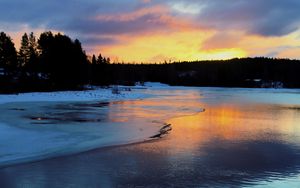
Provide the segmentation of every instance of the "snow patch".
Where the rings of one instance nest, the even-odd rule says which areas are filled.
[[[112,101],[121,100],[142,99],[147,97],[150,95],[146,95],[143,93],[127,91],[123,91],[122,90],[120,94],[113,94],[111,89],[101,89],[99,88],[94,90],[76,91],[70,91],[48,92],[38,92],[28,93],[14,94],[10,94],[0,95],[0,104],[2,104],[12,102],[67,102],[78,101],[76,102],[85,101],[98,101],[103,100],[101,101],[114,100]]]

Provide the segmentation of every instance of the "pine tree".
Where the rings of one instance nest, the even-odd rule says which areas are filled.
[[[38,52],[37,47],[38,45],[35,37],[32,31],[29,36],[28,51],[29,49],[29,61],[26,63],[29,63],[24,65],[31,71],[37,71],[38,67],[37,63],[38,59]]]
[[[25,34],[23,35],[21,40],[21,44],[18,55],[19,66],[24,67],[29,62],[30,58],[29,40],[27,33],[23,33]]]
[[[97,62],[98,64],[102,64],[104,59],[103,58],[101,54],[99,54]]]
[[[92,65],[98,64],[97,63],[96,56],[94,54],[92,57]]]
[[[33,33],[32,31],[29,36],[29,44],[28,42],[29,46],[29,51],[31,56],[38,56],[38,52],[37,49],[38,45],[36,39],[36,38]]]
[[[17,61],[17,53],[14,44],[9,36],[8,36],[3,32],[1,32],[0,35],[0,68],[4,68],[6,71],[6,73],[10,72],[16,69]]]
[[[18,55],[19,66],[23,68],[27,71],[32,73],[37,71],[37,62],[38,58],[37,43],[36,39],[32,31],[29,35],[26,33],[22,36],[21,42],[21,46]]]

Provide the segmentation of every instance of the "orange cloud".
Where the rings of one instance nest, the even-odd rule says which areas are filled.
[[[299,59],[300,57],[300,47],[294,47],[296,48],[288,49],[284,50],[280,52],[279,51],[277,56],[281,58],[285,58],[288,57],[294,59]]]
[[[183,18],[178,16],[171,15],[171,10],[168,6],[157,5],[155,6],[141,8],[135,11],[127,13],[111,14],[103,15],[99,15],[91,19],[100,22],[132,22],[137,21],[141,19],[143,22],[137,24],[143,24],[144,26],[151,25],[152,29],[149,28],[143,32],[149,32],[151,33],[156,31],[159,32],[170,31],[179,30],[183,30],[199,28],[199,26],[193,22],[193,20],[187,18]],[[123,33],[126,34],[128,33]]]
[[[256,35],[250,35],[241,31],[230,31],[224,32],[216,30],[211,30],[192,27],[188,26],[177,30],[173,30],[169,32],[161,32],[157,31],[141,33],[138,35],[125,35],[111,36],[118,40],[120,43],[109,45],[102,45],[95,48],[96,55],[100,51],[104,54],[111,57],[116,61],[133,62],[139,63],[142,62],[148,62],[152,63],[156,62],[173,61],[183,61],[225,59],[229,59],[238,57],[257,56],[264,56],[284,58],[300,58],[300,50],[298,40],[300,33],[298,31],[286,36],[278,37],[267,37]]]
[[[142,8],[132,12],[126,13],[113,14],[103,15],[99,15],[92,19],[94,19],[100,21],[131,21],[143,16],[150,14],[158,15],[165,14],[167,11],[168,13],[168,8],[163,6],[151,6],[153,7],[148,7]]]
[[[281,58],[300,58],[300,55],[295,54],[296,50],[294,50],[299,48],[299,41],[300,31],[296,31],[288,35],[275,37],[266,37],[255,35],[245,35],[239,43],[238,47],[242,48],[243,49],[248,52],[250,56],[269,56]],[[288,53],[286,53],[286,56],[281,56],[287,51],[291,51]]]
[[[213,33],[209,31],[205,31],[193,30],[194,31],[186,30],[188,31],[175,32],[167,34],[162,34],[158,33],[150,35],[149,34],[141,35],[133,37],[128,36],[122,38],[128,42],[123,42],[122,45],[104,46],[101,47],[103,53],[115,58],[117,57],[119,61],[140,63],[141,62],[152,62],[150,63],[169,61],[193,60],[216,59],[227,59],[237,57],[242,57],[247,54],[242,50],[237,48],[223,49],[202,50],[198,47],[204,42],[204,40],[213,35]]]
[[[240,32],[234,31],[230,31],[232,32],[216,32],[213,36],[209,38],[205,41],[204,42],[201,47],[202,50],[211,50],[222,49],[231,48],[235,48],[237,47],[244,36],[244,34]]]

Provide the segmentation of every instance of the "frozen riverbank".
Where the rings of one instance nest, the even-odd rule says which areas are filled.
[[[150,139],[153,136],[159,134],[166,120],[171,117],[191,114],[202,111],[199,107],[189,107],[184,103],[185,95],[182,95],[182,100],[179,106],[175,106],[171,103],[167,103],[163,105],[158,101],[162,98],[167,98],[178,95],[178,93],[172,94],[168,93],[164,96],[158,96],[154,90],[169,87],[161,84],[147,84],[144,86],[137,86],[130,89],[119,87],[121,94],[112,94],[112,89],[99,89],[84,91],[49,92],[45,93],[27,93],[16,95],[0,95],[0,166],[4,166],[21,162],[32,161],[90,150],[101,147],[120,145],[145,141]],[[143,102],[145,98],[154,98],[153,103]]]
[[[140,92],[123,91],[122,90],[120,94],[113,94],[111,89],[103,89],[99,88],[94,90],[76,91],[70,91],[48,92],[40,92],[26,93],[16,94],[0,95],[0,104],[2,104],[12,102],[66,102],[70,101],[68,102],[78,101],[76,102],[85,101],[96,101],[103,100],[101,101],[108,100],[113,101],[122,100],[137,99],[141,99],[146,97],[145,94],[139,93]]]
[[[0,95],[0,166],[36,160],[88,150],[100,147],[124,144],[143,141],[158,132],[160,127],[164,124],[152,124],[145,122],[140,118],[132,121],[128,120],[121,121],[123,115],[118,112],[117,104],[123,101],[142,99],[150,96],[137,90],[133,91],[125,91],[121,89],[121,94],[112,94],[112,89],[99,89],[83,91],[48,92],[42,93],[27,93],[15,95]],[[43,118],[48,118],[48,121],[39,121]],[[113,116],[110,118],[106,117]]]

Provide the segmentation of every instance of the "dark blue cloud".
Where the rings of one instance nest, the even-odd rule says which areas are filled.
[[[101,15],[127,14],[143,8],[159,5],[170,7],[171,12],[166,12],[165,14],[184,18],[186,15],[171,9],[173,5],[177,3],[187,4],[191,6],[196,5],[202,8],[197,15],[192,16],[195,23],[200,26],[215,28],[218,30],[241,30],[253,34],[257,34],[265,36],[280,36],[288,34],[298,29],[300,18],[300,0],[294,0],[221,0],[152,0],[147,2],[142,0],[126,0],[118,1],[96,0],[53,0],[49,1],[33,0],[19,1],[21,0],[0,0],[0,23],[21,24],[25,24],[33,28],[41,27],[47,29],[62,31],[68,33],[72,33],[80,38],[89,35],[105,35],[137,34],[143,32],[156,31],[164,31],[168,30],[168,24],[160,21],[160,14],[156,12],[150,12],[130,20],[96,20],[91,18]],[[5,24],[1,24],[0,30],[5,30]],[[94,40],[86,40],[87,43],[92,43]],[[105,40],[101,41],[107,44],[110,40]]]
[[[299,12],[300,8],[300,0],[250,0],[232,0],[220,1],[204,0],[194,1],[192,0],[188,3],[196,3],[200,4],[203,8],[201,12],[198,16],[198,22],[202,24],[220,29],[233,29],[244,30],[249,33],[253,34],[257,34],[265,36],[282,36],[297,30],[300,20],[300,16]]]
[[[119,13],[133,10],[140,4],[138,0],[128,0],[116,1],[94,0],[66,0],[62,1],[58,0],[45,1],[35,0],[28,0],[24,1],[16,0],[0,0],[0,22],[19,23],[25,23],[32,27],[36,27],[42,25],[50,28],[54,28],[59,29],[65,24],[67,25],[75,19],[86,18],[100,14]]]
[[[31,28],[42,28],[46,30],[52,30],[61,31],[79,38],[87,45],[91,44],[92,46],[96,41],[102,44],[116,43],[111,39],[99,36],[95,37],[88,35],[99,34],[117,34],[130,32],[134,30],[138,31],[142,29],[143,25],[138,23],[141,21],[129,22],[125,23],[119,22],[112,22],[104,21],[97,22],[91,18],[100,15],[111,15],[119,13],[120,14],[130,12],[142,7],[144,3],[138,0],[107,1],[105,0],[53,0],[49,1],[31,0],[22,1],[18,0],[0,0],[0,30],[18,31],[20,29],[20,25],[25,25]]]

